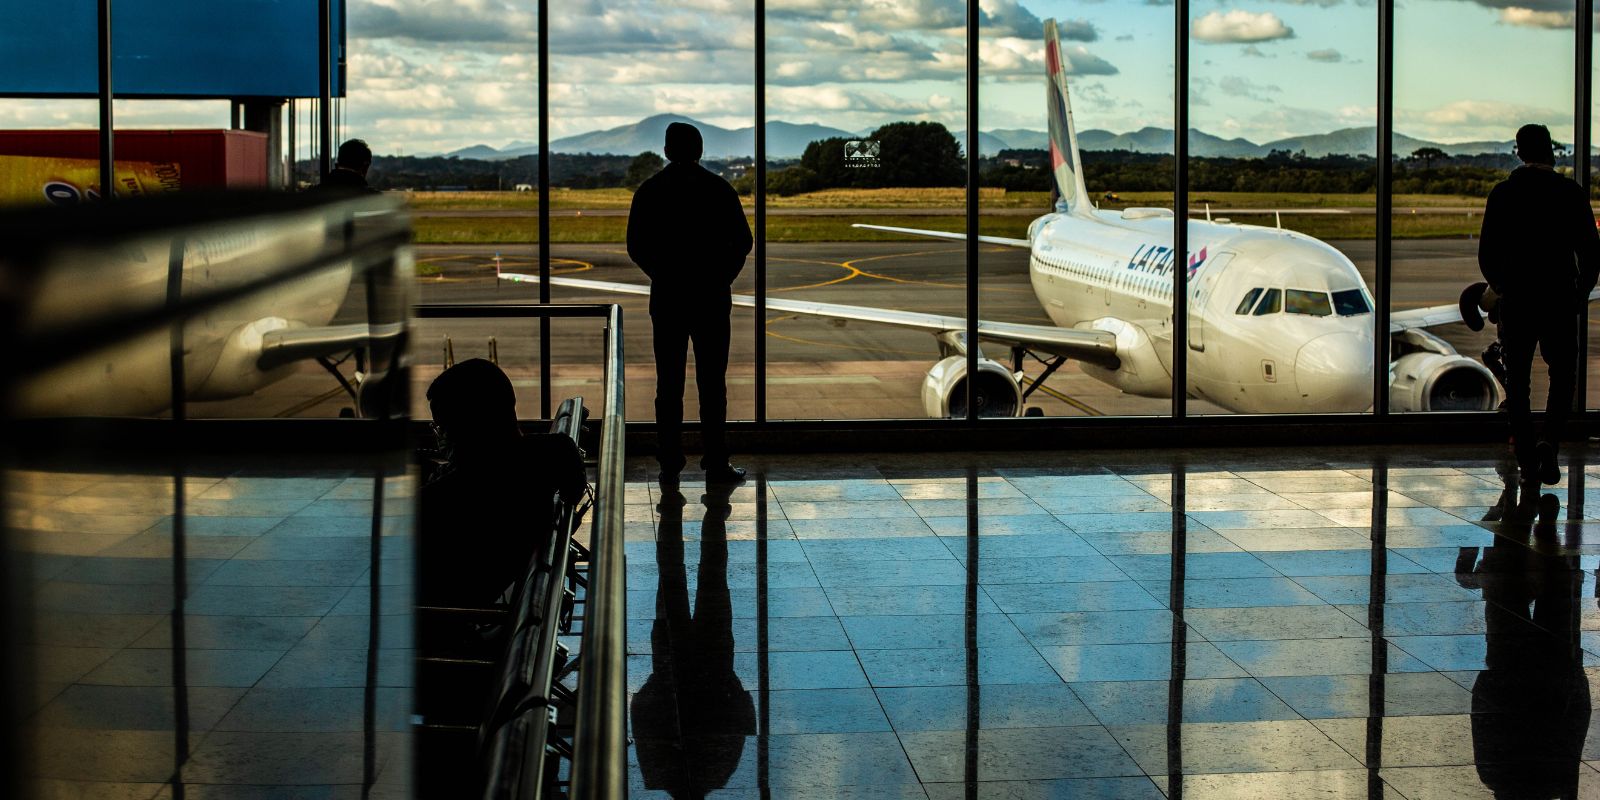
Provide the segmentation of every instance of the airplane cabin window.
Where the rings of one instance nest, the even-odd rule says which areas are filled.
[[[1292,314],[1302,314],[1314,316],[1328,316],[1333,313],[1329,298],[1325,292],[1305,290],[1285,290],[1285,312]]]
[[[1248,314],[1263,291],[1260,287],[1249,290],[1236,309],[1235,313],[1241,315]]]
[[[1334,309],[1339,316],[1352,316],[1371,312],[1371,307],[1367,300],[1364,292],[1359,289],[1350,289],[1352,290],[1337,291],[1332,294]]]
[[[1262,300],[1255,310],[1254,315],[1258,316],[1277,313],[1281,311],[1281,294],[1279,289],[1274,288],[1267,290]]]

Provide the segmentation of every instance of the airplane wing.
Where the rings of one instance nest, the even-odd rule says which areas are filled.
[[[1017,345],[1115,369],[1120,365],[1115,334],[1108,331],[1060,328],[1054,326],[980,321],[977,326],[980,340]],[[882,324],[939,334],[966,331],[966,321],[963,317],[770,297],[765,304],[767,311]],[[601,281],[553,276],[550,284],[602,292],[648,296],[650,291],[647,285]],[[501,272],[500,279],[515,282],[538,283],[538,275]],[[733,305],[751,308],[755,307],[755,297],[734,294]]]
[[[967,237],[964,233],[917,229],[856,223],[852,227],[913,235],[959,241],[965,241]],[[979,235],[977,238],[979,242],[1027,249],[1032,247],[1028,240],[1004,237]]]
[[[1458,304],[1449,304],[1407,310],[1392,313],[1390,333],[1398,333],[1407,330],[1463,322]],[[1588,302],[1592,304],[1600,299],[1600,288],[1596,288],[1588,295]]]
[[[258,368],[264,371],[298,361],[335,354],[370,345],[376,340],[391,338],[401,333],[401,324],[370,325],[365,323],[315,327],[287,327],[265,332],[261,335],[261,350],[256,362]]]

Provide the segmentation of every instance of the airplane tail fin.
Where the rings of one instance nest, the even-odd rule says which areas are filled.
[[[1063,59],[1057,27],[1054,19],[1047,19],[1044,29],[1047,75],[1049,144],[1052,171],[1060,199],[1059,203],[1070,213],[1089,213],[1091,205],[1084,180],[1076,133],[1071,110]]]

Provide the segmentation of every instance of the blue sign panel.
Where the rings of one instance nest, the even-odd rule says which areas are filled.
[[[113,92],[118,97],[190,98],[197,97],[318,97],[318,0],[113,0]],[[98,91],[96,0],[0,0],[0,96],[95,96]],[[344,50],[344,0],[332,0],[331,18],[333,95],[343,96],[344,82],[339,66]]]

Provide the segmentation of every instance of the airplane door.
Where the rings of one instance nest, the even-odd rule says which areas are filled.
[[[1188,314],[1188,343],[1191,350],[1204,351],[1205,347],[1204,337],[1206,309],[1219,275],[1234,254],[1230,252],[1220,252],[1203,263],[1191,281]]]

